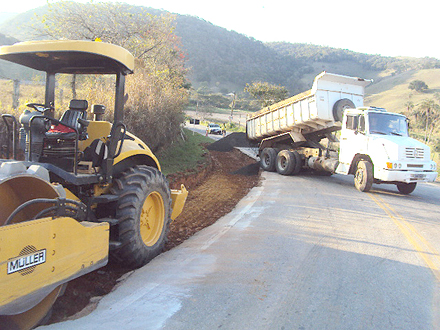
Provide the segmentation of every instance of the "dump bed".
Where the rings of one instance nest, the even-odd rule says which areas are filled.
[[[248,116],[246,125],[247,137],[251,140],[259,140],[286,132],[292,131],[306,133],[318,132],[326,130],[336,130],[340,128],[341,112],[339,108],[342,106],[347,107],[359,107],[363,106],[364,88],[372,81],[363,79],[322,72],[322,73],[316,76],[311,90],[302,93],[265,108]],[[336,103],[343,99],[347,101]]]

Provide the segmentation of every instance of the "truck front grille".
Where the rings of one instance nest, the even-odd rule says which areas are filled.
[[[423,168],[423,164],[407,164],[407,167],[410,168]]]
[[[424,157],[424,149],[422,148],[407,147],[406,149],[405,147],[405,155],[407,159],[423,159]]]

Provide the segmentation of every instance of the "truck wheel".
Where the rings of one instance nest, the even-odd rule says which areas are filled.
[[[294,175],[298,174],[301,171],[302,167],[302,162],[301,155],[296,151],[294,151],[292,152],[295,158],[296,162],[295,167],[292,173]]]
[[[292,151],[285,150],[281,150],[278,154],[276,158],[276,170],[279,174],[284,175],[288,175],[292,174],[296,167],[296,158]]]
[[[117,249],[112,251],[112,256],[119,262],[126,266],[133,268],[141,267],[162,252],[167,239],[170,221],[171,209],[171,198],[168,183],[164,175],[155,168],[143,165],[139,165],[123,173],[121,177],[115,180],[114,184],[113,193],[119,196],[116,206],[115,217],[119,220],[118,227],[118,239],[121,244]]]
[[[415,190],[417,183],[413,182],[414,183],[397,183],[396,185],[399,192],[406,195],[411,193]]]
[[[345,98],[346,99],[341,99],[336,102],[333,107],[333,116],[335,121],[339,121],[342,122],[343,117],[343,113],[345,109],[351,108],[355,108],[355,107],[354,103],[350,100]]]
[[[355,186],[359,191],[363,192],[367,192],[371,189],[373,181],[373,168],[371,163],[370,162],[362,160],[358,162],[357,167],[354,178],[354,182]]]
[[[275,171],[276,164],[277,154],[276,150],[273,148],[264,148],[260,156],[260,165],[263,170],[271,172]]]

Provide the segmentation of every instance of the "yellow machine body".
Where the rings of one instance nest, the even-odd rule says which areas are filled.
[[[25,131],[25,161],[0,160],[0,328],[25,330],[34,327],[46,316],[67,282],[107,264],[110,246],[113,253],[120,253],[121,259],[134,267],[139,267],[158,254],[163,247],[169,222],[165,215],[173,220],[182,212],[188,193],[183,184],[180,190],[170,190],[172,212],[168,207],[168,183],[161,173],[160,163],[148,146],[133,134],[126,132],[123,120],[125,93],[125,76],[134,71],[134,57],[130,52],[118,46],[100,42],[59,40],[26,42],[0,48],[0,59],[29,67],[46,73],[46,88],[44,104],[34,103],[27,105],[37,111],[43,105],[44,119],[53,124],[60,122],[54,118],[56,74],[108,74],[116,76],[113,118],[115,128],[112,132],[112,123],[103,120],[98,116],[84,124],[86,128],[80,138],[78,130],[74,139],[73,170],[65,164],[71,154],[64,154],[64,145],[57,149],[64,138],[56,139],[55,148],[45,155],[48,149],[46,132],[32,130],[37,126],[33,112],[29,112],[28,123],[20,121]],[[157,233],[151,237],[142,230],[140,235],[136,236],[144,245],[135,246],[137,253],[128,253],[126,247],[133,242],[117,232],[118,226],[130,227],[135,236],[141,229],[142,223],[149,213],[156,215],[153,220]],[[156,177],[154,191],[140,191],[123,177],[131,174],[129,170],[137,171],[137,177],[144,178],[143,187],[147,187],[149,181],[139,172],[152,170],[139,165],[156,168],[153,172]],[[135,212],[129,213],[134,221],[119,222],[118,214],[128,203],[140,211],[142,217]],[[145,194],[143,204],[129,200],[123,205],[117,205],[118,201],[126,195],[135,196],[139,193]],[[97,143],[96,151],[88,149],[97,138],[105,143],[105,150],[101,149],[103,144]],[[72,141],[66,136],[67,150]],[[33,172],[32,167],[39,167],[40,172]],[[116,211],[109,206],[116,203]],[[161,190],[167,191],[162,198]],[[103,157],[97,161],[94,156]],[[122,183],[122,189],[115,182]],[[12,146],[15,139],[12,133]]]
[[[148,146],[141,140],[132,134],[127,132],[125,136],[129,137],[124,140],[120,155],[115,159],[115,164],[123,161],[131,157],[138,156],[144,157],[150,164],[160,170],[161,170],[159,162]],[[96,139],[102,139],[104,143],[110,134],[112,126],[111,122],[103,121],[90,121],[89,125],[87,129],[88,139],[83,141],[79,141],[79,150],[83,151]]]
[[[87,140],[79,141],[79,148],[82,152],[87,147],[96,139],[103,139],[109,136],[111,131],[112,125],[110,122],[106,121],[90,121],[87,130],[88,138]]]
[[[28,310],[38,304],[52,291],[59,285],[106,265],[108,260],[109,227],[108,223],[79,222],[69,217],[62,217],[58,218],[44,218],[0,227],[0,314],[5,315],[17,314]]]
[[[177,190],[171,189],[172,206],[172,210],[171,219],[174,220],[180,215],[184,207],[188,193],[188,192],[184,185],[182,183],[181,188],[181,190]]]
[[[127,132],[126,135],[130,138],[124,140],[120,155],[115,160],[115,165],[131,158],[137,158],[141,157],[143,163],[147,163],[155,167],[159,170],[161,169],[158,159],[156,157],[147,145],[133,134]],[[84,141],[80,141],[79,149],[82,151],[86,148],[96,139],[101,139],[105,140],[109,135],[112,127],[112,123],[105,121],[91,121],[88,127],[88,139]],[[183,209],[188,193],[183,184],[180,190],[171,189],[172,209],[171,219],[174,220],[180,215]],[[102,190],[104,193],[106,190]]]
[[[12,166],[9,174],[6,166],[0,167],[0,233],[0,313],[2,320],[9,315],[13,319],[15,314],[21,314],[19,318],[12,321],[21,328],[31,328],[40,318],[39,313],[45,314],[58,295],[62,284],[105,265],[108,261],[109,237],[109,223],[101,223],[81,222],[69,217],[48,217],[35,220],[31,220],[48,205],[40,203],[28,206],[19,212],[7,223],[9,215],[19,206],[29,201],[42,198],[47,199],[53,199],[59,197],[64,191],[60,186],[51,183],[36,175],[29,174],[23,164],[23,172],[19,166]],[[29,312],[29,317],[23,317]]]

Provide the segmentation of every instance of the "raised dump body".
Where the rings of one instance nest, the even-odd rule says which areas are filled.
[[[247,121],[247,139],[259,141],[265,138],[288,132],[301,132],[302,134],[316,132],[318,133],[325,130],[334,131],[340,129],[344,108],[354,108],[363,106],[364,88],[372,81],[363,79],[322,72],[315,79],[311,90],[299,94],[263,109],[248,116]]]

